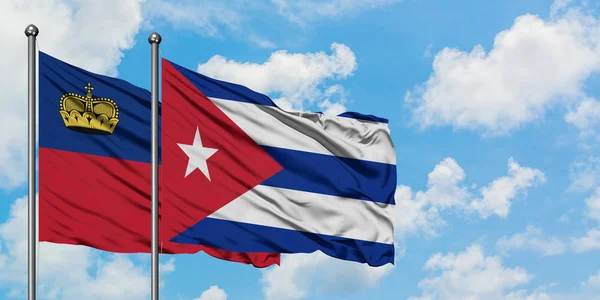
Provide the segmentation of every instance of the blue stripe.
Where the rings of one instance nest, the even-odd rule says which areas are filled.
[[[355,112],[344,112],[344,113],[337,115],[341,117],[351,118],[359,120],[363,120],[367,121],[383,123],[387,124],[388,123],[388,119],[382,118],[372,115],[368,115]]]
[[[39,146],[41,147],[126,160],[150,163],[151,131],[151,92],[133,85],[123,80],[93,73],[59,60],[43,52],[39,52]],[[104,136],[83,133],[67,129],[59,112],[60,97],[66,93],[75,93],[84,96],[86,92],[84,88],[89,81],[94,88],[93,97],[109,98],[115,101],[119,110],[119,120],[113,134]]]
[[[380,266],[390,263],[394,264],[394,245],[378,243],[297,231],[210,218],[206,218],[170,240],[179,243],[205,245],[229,251],[244,252],[304,253],[311,253],[319,250],[325,254],[339,259],[369,264],[371,266]]]
[[[206,96],[212,98],[216,98],[255,104],[269,106],[278,107],[268,96],[254,91],[244,86],[211,78],[193,71],[167,60],[170,63],[196,87],[200,91]],[[355,112],[346,112],[339,115],[339,116],[353,119],[370,121],[375,122],[388,123],[387,119]]]
[[[396,187],[396,165],[387,164],[306,152],[280,148],[263,146],[267,153],[277,161],[284,169],[260,184],[263,185],[350,198],[390,204],[395,204],[394,195]]]
[[[268,106],[276,106],[272,100],[267,96],[254,91],[244,86],[223,81],[211,78],[188,69],[169,61],[172,65],[196,87],[200,91],[207,97],[217,98],[235,101],[257,104]]]

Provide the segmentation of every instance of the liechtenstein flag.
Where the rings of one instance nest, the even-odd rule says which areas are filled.
[[[161,209],[164,217],[180,220],[170,242],[207,246],[237,252],[309,253],[319,251],[336,258],[379,266],[394,262],[393,223],[396,182],[396,157],[387,122],[382,118],[354,113],[330,116],[319,113],[289,112],[278,108],[268,97],[242,86],[209,78],[164,59],[162,63],[162,140],[161,199],[168,200],[162,203]]]
[[[39,61],[39,241],[88,246],[107,251],[125,253],[150,252],[151,237],[151,94],[146,90],[119,79],[98,75],[65,63],[40,51]],[[181,223],[188,219],[187,207],[203,206],[208,209],[213,206],[206,203],[220,203],[224,198],[213,199],[216,193],[224,197],[235,197],[239,187],[236,182],[251,184],[264,177],[254,174],[244,176],[245,165],[233,164],[231,180],[226,181],[215,173],[213,180],[221,180],[227,191],[212,192],[204,190],[185,195],[176,195],[171,191],[175,186],[167,186],[160,199],[159,243],[161,253],[195,253],[202,250],[215,257],[262,267],[279,263],[279,253],[244,253],[219,249],[206,245],[177,243],[170,241],[181,234]],[[162,159],[159,173],[172,173],[176,166],[166,168]],[[222,157],[226,150],[220,146],[220,152],[214,154],[213,161]],[[162,149],[163,156],[171,157],[173,149]],[[172,123],[189,121],[180,118],[168,121]],[[236,236],[228,236],[219,230],[224,238],[236,239]],[[267,163],[262,169],[278,168],[272,163],[270,168]],[[197,174],[192,172],[187,180],[196,178]],[[244,140],[236,141],[243,148]],[[232,145],[231,149],[243,149]],[[191,185],[188,190],[195,191]]]

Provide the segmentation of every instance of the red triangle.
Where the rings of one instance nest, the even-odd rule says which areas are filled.
[[[160,173],[161,232],[162,240],[169,240],[283,169],[280,165],[200,91],[168,61],[163,58],[162,83],[162,163]],[[198,127],[204,147],[219,149],[207,161],[210,181],[198,168],[184,178],[188,162],[188,157],[177,144],[192,144]]]

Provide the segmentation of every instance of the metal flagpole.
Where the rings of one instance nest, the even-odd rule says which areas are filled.
[[[151,300],[158,300],[159,284],[159,260],[158,245],[159,233],[158,220],[159,216],[158,209],[158,70],[159,58],[158,53],[159,45],[162,39],[158,33],[151,33],[148,40],[151,45],[151,99],[152,97],[151,110],[152,115],[151,122],[151,128],[152,139],[151,146],[152,186],[151,198],[152,206],[152,240],[151,245],[152,249],[151,260],[152,275],[151,286],[152,290],[151,295]]]
[[[25,28],[25,34],[28,39],[28,300],[36,300],[36,245],[37,235],[36,212],[36,127],[37,122],[36,117],[36,78],[37,80],[36,59],[37,55],[36,50],[36,38],[39,32],[38,28],[32,24]]]

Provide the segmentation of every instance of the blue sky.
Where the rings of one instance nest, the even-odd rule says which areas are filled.
[[[25,38],[22,31],[29,22],[38,25],[40,50],[95,72],[113,75],[149,89],[150,49],[146,39],[153,30],[162,34],[161,54],[165,58],[208,75],[241,83],[270,96],[282,107],[327,112],[355,111],[388,118],[397,156],[398,177],[396,230],[397,265],[375,269],[314,254],[283,256],[282,266],[263,270],[215,259],[204,254],[163,257],[162,299],[591,299],[600,292],[600,159],[597,128],[600,123],[599,81],[600,63],[600,9],[594,1],[536,0],[524,1],[360,0],[292,1],[230,1],[228,7],[216,1],[113,1],[31,1],[30,8],[12,0],[0,4],[1,35],[7,43],[0,52],[6,58],[1,63],[1,81],[4,129],[0,145],[0,299],[22,298],[25,287],[25,203],[15,199],[26,196],[25,167]],[[149,257],[141,255],[112,255],[82,247],[42,244],[40,255],[40,285],[45,299],[148,299]]]

